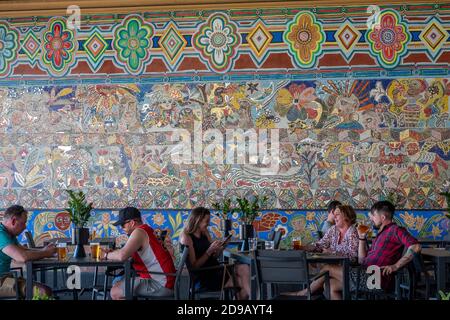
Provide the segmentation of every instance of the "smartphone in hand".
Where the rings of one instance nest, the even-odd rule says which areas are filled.
[[[222,247],[225,247],[231,239],[232,238],[232,234],[229,234],[222,242]]]

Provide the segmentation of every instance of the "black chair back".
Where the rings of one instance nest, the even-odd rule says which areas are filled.
[[[305,251],[288,251],[266,250],[256,250],[254,253],[254,257],[257,280],[259,285],[261,299],[264,299],[264,289],[267,284],[296,284],[305,286],[306,285],[308,289],[308,294],[310,294],[309,287],[309,275],[307,259]]]
[[[186,246],[185,245],[177,267],[175,282],[174,289],[174,296],[175,300],[179,300],[180,298],[180,291],[181,275],[187,260],[189,251],[189,247]]]
[[[28,248],[36,248],[36,246],[32,235],[30,231],[26,229],[25,234],[27,242]]]

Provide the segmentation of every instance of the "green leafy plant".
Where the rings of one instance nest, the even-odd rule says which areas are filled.
[[[237,211],[234,207],[233,209],[231,203],[232,203],[231,199],[225,199],[222,203],[222,204],[218,202],[212,204],[212,205],[214,209],[219,211],[219,214],[222,220],[226,220],[229,219],[232,214]]]
[[[39,289],[40,288],[34,287],[33,296],[32,300],[55,300],[55,298],[44,293],[41,294]]]
[[[441,300],[450,301],[450,292],[448,293],[447,294],[440,290],[439,289],[439,293]]]
[[[443,196],[446,198],[447,205],[447,208],[446,209],[448,213],[446,215],[447,218],[450,219],[450,192],[446,191],[448,192],[443,192],[439,194]]]
[[[68,204],[69,208],[66,209],[69,213],[72,221],[77,228],[83,228],[91,217],[91,212],[93,208],[93,203],[87,203],[85,194],[81,191],[77,192],[70,190],[66,190],[69,196]]]
[[[268,198],[265,196],[261,198],[259,196],[255,196],[254,200],[251,203],[248,199],[244,198],[238,198],[237,201],[239,205],[241,214],[240,219],[243,223],[248,224],[253,224],[254,221],[258,215],[261,208],[265,206],[266,203]]]

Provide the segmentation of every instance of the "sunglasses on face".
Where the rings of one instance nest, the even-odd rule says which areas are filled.
[[[121,225],[122,228],[124,228],[126,224],[134,220],[128,220],[126,221],[122,224]]]

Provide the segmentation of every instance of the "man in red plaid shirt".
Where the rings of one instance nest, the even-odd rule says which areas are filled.
[[[393,217],[395,210],[394,205],[388,201],[379,201],[372,206],[369,216],[375,229],[379,229],[371,247],[367,252],[366,237],[367,231],[363,232],[358,228],[359,243],[358,254],[358,260],[364,269],[372,265],[380,267],[382,271],[381,282],[381,289],[388,291],[392,290],[393,281],[392,280],[392,274],[410,262],[413,258],[415,253],[421,252],[421,247],[417,240],[403,227],[399,226],[393,222]],[[360,288],[366,289],[367,280],[370,275],[364,270],[361,270],[360,279]],[[357,278],[352,270],[351,278]]]

